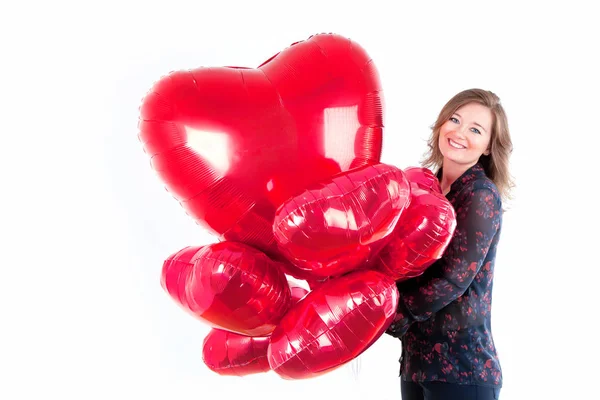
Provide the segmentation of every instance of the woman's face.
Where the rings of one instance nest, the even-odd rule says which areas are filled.
[[[444,158],[444,164],[449,162],[463,165],[472,166],[477,162],[482,154],[488,155],[492,131],[493,114],[487,107],[477,103],[469,103],[459,108],[441,127],[438,143],[439,148]]]

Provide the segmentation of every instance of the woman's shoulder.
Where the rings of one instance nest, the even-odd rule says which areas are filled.
[[[480,176],[470,182],[469,183],[463,192],[463,201],[474,201],[479,202],[483,201],[500,209],[502,209],[502,200],[501,195],[495,183],[487,176]]]
[[[490,191],[494,195],[500,197],[500,193],[496,185],[493,180],[486,176],[482,176],[477,178],[472,181],[472,190],[486,190]]]

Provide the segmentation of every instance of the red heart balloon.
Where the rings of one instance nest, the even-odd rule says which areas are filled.
[[[168,292],[174,301],[191,314],[213,327],[250,336],[261,336],[269,334],[274,330],[276,325],[291,306],[291,294],[290,287],[279,263],[273,261],[260,251],[241,243],[229,242],[222,242],[200,247],[187,247],[167,258],[163,265],[161,285]]]
[[[252,337],[218,329],[212,329],[204,339],[202,357],[204,364],[212,371],[224,376],[245,376],[270,371],[270,366],[268,362],[267,353],[270,339],[269,336]]]
[[[219,375],[232,376],[245,376],[269,371],[270,367],[267,355],[270,338],[269,336],[262,336],[254,337],[248,336],[213,328],[205,338],[203,342],[203,347],[202,358],[205,365],[211,370]],[[292,304],[295,304],[308,294],[307,290],[293,282],[288,281],[292,296]]]
[[[272,230],[273,220],[277,207],[312,183],[346,170],[379,161],[381,152],[383,115],[381,85],[375,65],[362,47],[347,38],[332,34],[321,34],[293,44],[255,68],[226,67],[204,68],[174,72],[158,81],[144,99],[140,110],[139,137],[154,169],[189,215],[223,240],[239,241],[260,249],[272,257],[279,257]]]
[[[404,172],[410,182],[416,184],[419,188],[430,191],[436,192],[442,194],[441,187],[439,181],[432,171],[427,168],[419,167],[409,167],[404,170]]]
[[[408,176],[411,180],[411,196],[410,205],[401,216],[388,244],[381,250],[374,268],[397,281],[401,281],[421,275],[432,264],[442,256],[453,236],[456,225],[456,216],[455,211],[450,202],[438,191],[439,183],[437,179],[425,170],[412,169]]]
[[[361,266],[362,267],[385,246],[400,216],[410,200],[410,185],[402,170],[390,165],[376,164],[353,169],[320,182],[284,203],[277,211],[274,223],[274,233],[283,254],[295,265],[314,278],[320,278],[341,275]]]
[[[331,371],[352,360],[370,347],[385,331],[391,323],[396,313],[399,295],[394,280],[374,270],[361,270],[327,281],[315,289],[289,310],[271,336],[271,340],[268,350],[269,364],[276,373],[285,379],[300,379],[316,377]]]

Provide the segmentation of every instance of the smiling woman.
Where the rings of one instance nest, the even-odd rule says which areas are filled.
[[[451,183],[464,171],[464,166],[468,168],[476,164],[480,157],[489,155],[493,116],[489,108],[479,103],[468,103],[453,113],[452,117],[441,126],[438,141],[439,149],[444,157],[444,165],[446,172],[441,183],[443,195],[449,193]]]
[[[478,163],[483,167],[487,176],[493,181],[500,193],[503,201],[511,198],[510,192],[514,185],[512,178],[509,172],[509,158],[513,149],[506,113],[497,95],[489,91],[478,89],[469,89],[459,93],[446,103],[432,128],[432,134],[428,143],[429,151],[423,163],[424,167],[443,170],[441,185],[445,195],[448,193],[450,183],[456,180],[466,169]]]
[[[501,365],[495,346],[491,329],[491,305],[496,249],[499,241],[502,222],[502,199],[506,197],[512,184],[508,169],[508,160],[512,147],[506,116],[498,98],[494,93],[479,89],[470,89],[457,94],[445,105],[433,127],[429,143],[430,151],[423,166],[435,168],[443,193],[456,211],[457,223],[454,234],[443,256],[419,277],[397,283],[400,296],[396,316],[387,333],[402,340],[402,353],[400,361],[402,400],[466,399],[498,399],[503,380]]]

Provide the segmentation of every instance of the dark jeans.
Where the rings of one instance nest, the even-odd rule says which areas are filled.
[[[482,386],[472,385],[461,385],[442,382],[426,382],[420,383],[408,382],[401,380],[401,399],[404,400],[495,400],[499,399],[500,389]]]

